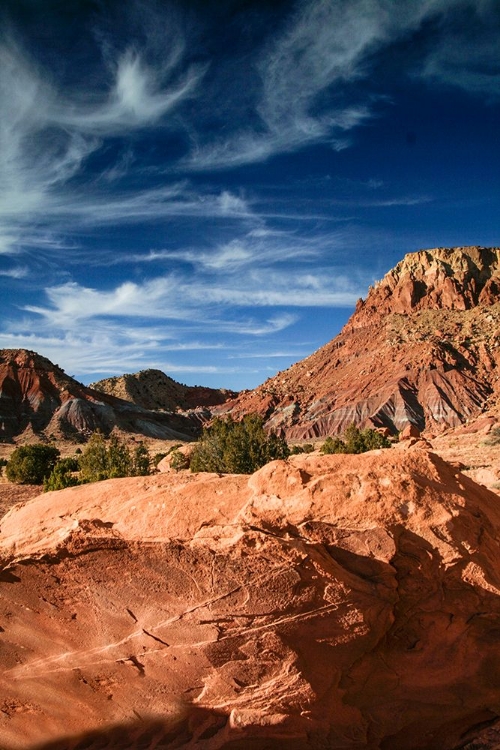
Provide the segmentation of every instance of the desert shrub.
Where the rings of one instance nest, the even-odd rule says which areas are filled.
[[[361,430],[353,424],[346,429],[342,439],[338,437],[327,437],[321,449],[321,453],[326,454],[357,454],[380,448],[389,448],[391,444],[386,437],[376,430],[369,428]]]
[[[150,460],[149,452],[145,444],[142,441],[134,450],[132,461],[133,465],[133,474],[136,476],[146,476],[150,474],[151,461]]]
[[[0,476],[1,476],[3,472],[3,468],[7,465],[8,461],[6,459],[0,458]]]
[[[181,470],[188,469],[190,465],[190,459],[183,453],[178,449],[171,452],[170,465],[171,469],[177,471]]]
[[[56,447],[50,445],[40,444],[21,446],[15,449],[10,458],[6,466],[6,476],[9,481],[20,484],[42,484],[44,480],[50,475],[59,457],[60,453]]]
[[[121,478],[134,475],[134,467],[133,460],[127,445],[118,439],[116,435],[111,435],[107,449],[107,473],[109,478]]]
[[[44,479],[44,492],[58,490],[77,485],[79,482],[78,477],[74,476],[73,472],[78,471],[79,467],[78,459],[69,457],[57,461],[48,478]]]
[[[295,455],[307,453],[308,454],[314,452],[314,444],[306,443],[302,445],[295,445],[290,448],[290,455]]]
[[[320,450],[321,453],[325,455],[333,454],[346,453],[346,445],[343,440],[337,437],[327,437]]]
[[[84,483],[100,481],[110,478],[119,478],[133,476],[145,476],[150,474],[150,464],[149,453],[146,446],[142,442],[137,446],[132,454],[126,444],[115,435],[111,435],[108,442],[100,431],[96,431],[91,437],[85,450],[79,458],[80,474],[80,481]]]
[[[493,427],[490,432],[488,439],[484,441],[484,444],[492,446],[500,444],[500,427]]]
[[[193,472],[206,472],[250,474],[272,460],[288,458],[289,454],[289,448],[284,438],[277,436],[274,432],[266,433],[263,426],[263,419],[256,414],[248,414],[239,423],[230,416],[226,419],[216,418],[210,427],[204,427],[202,435],[193,452],[190,465]]]
[[[79,459],[80,467],[80,480],[83,482],[93,482],[103,480],[109,478],[108,467],[108,456],[106,442],[103,435],[100,431],[96,431],[92,435],[85,449]]]

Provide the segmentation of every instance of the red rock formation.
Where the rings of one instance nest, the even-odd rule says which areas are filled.
[[[31,432],[33,439],[40,439],[40,435],[60,437],[73,437],[86,436],[98,428],[107,433],[115,426],[123,430],[157,438],[189,440],[197,433],[204,418],[203,414],[187,416],[169,413],[154,413],[116,397],[87,388],[69,376],[58,366],[34,352],[23,350],[0,350],[0,440],[9,440],[22,433]]]
[[[47,747],[126,748],[152,747],[241,748],[427,750],[490,747],[471,743],[481,735],[499,738],[493,725],[500,713],[498,622],[500,617],[500,512],[498,498],[435,456],[419,449],[394,449],[357,456],[301,456],[269,464],[252,476],[169,475],[109,481],[46,494],[12,511],[1,521],[2,597],[0,603],[2,650],[0,745],[7,750],[26,750],[47,741]]]
[[[311,356],[272,378],[253,391],[244,393],[219,411],[230,410],[236,417],[255,410],[267,419],[267,426],[292,438],[303,439],[340,433],[351,423],[361,426],[389,427],[394,433],[412,422],[419,430],[429,429],[434,431],[458,425],[479,414],[489,397],[500,390],[498,375],[500,357],[500,248],[469,247],[423,251],[408,255],[370,290],[366,300],[360,300],[352,317],[338,336]]]

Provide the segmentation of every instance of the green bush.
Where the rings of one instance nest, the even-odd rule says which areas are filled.
[[[337,437],[333,438],[331,437],[327,437],[320,450],[321,453],[325,455],[332,454],[340,454],[347,453],[346,445],[343,440]]]
[[[295,445],[290,448],[290,455],[307,454],[314,452],[314,444],[306,443],[302,445]]]
[[[151,472],[151,463],[148,449],[145,444],[142,442],[135,448],[132,460],[133,468],[133,474],[136,476],[148,476]]]
[[[96,431],[91,437],[85,449],[79,459],[80,467],[80,480],[82,483],[100,481],[109,478],[108,467],[108,456],[106,443],[103,435],[100,431]]]
[[[263,419],[255,414],[248,414],[239,423],[230,416],[226,419],[216,418],[211,426],[203,429],[203,433],[195,448],[191,458],[190,467],[193,472],[206,472],[248,474],[252,473],[270,461],[277,459],[283,459],[289,457],[289,448],[284,438],[279,437],[274,433],[266,433],[263,426]]]
[[[177,449],[171,452],[170,468],[176,471],[188,469],[190,465],[190,459],[184,454],[179,450]]]
[[[44,492],[64,489],[79,484],[79,480],[73,473],[79,470],[79,464],[77,459],[69,457],[59,460],[55,465],[49,477],[44,480]]]
[[[382,448],[389,448],[391,444],[388,439],[376,430],[369,428],[361,430],[353,424],[346,429],[342,440],[338,437],[327,437],[321,449],[321,453],[326,454],[358,454],[375,449]]]
[[[6,467],[6,476],[9,481],[20,484],[42,484],[45,479],[50,475],[59,457],[60,453],[56,447],[43,444],[33,444],[35,445],[21,446],[14,450]]]
[[[107,442],[101,432],[97,431],[91,436],[86,448],[79,459],[80,473],[80,481],[84,483],[100,481],[110,478],[119,478],[133,476],[145,476],[150,474],[150,464],[149,453],[146,446],[142,442],[137,446],[132,455],[127,445],[113,434]]]

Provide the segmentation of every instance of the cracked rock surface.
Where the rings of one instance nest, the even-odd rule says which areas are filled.
[[[10,511],[1,521],[0,555],[2,560],[0,612],[1,660],[0,747],[4,750],[74,748],[253,748],[409,750],[450,750],[497,747],[500,709],[500,510],[497,497],[433,454],[417,447],[406,451],[393,449],[354,456],[301,455],[269,464],[251,476],[172,474],[109,481],[46,494]]]

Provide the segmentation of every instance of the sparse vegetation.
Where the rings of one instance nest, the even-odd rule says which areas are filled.
[[[500,444],[500,427],[493,427],[490,432],[488,439],[484,441],[484,445],[494,446]]]
[[[302,445],[295,445],[290,448],[290,455],[296,455],[306,453],[306,454],[314,452],[314,445],[310,443],[306,443]]]
[[[148,476],[151,472],[151,463],[148,450],[145,444],[141,441],[134,451],[133,458],[133,465],[134,475],[139,476]]]
[[[73,473],[79,470],[78,458],[67,457],[59,460],[55,465],[49,477],[44,480],[44,492],[64,489],[71,486],[76,486],[79,482],[78,477]]]
[[[321,449],[321,453],[325,454],[358,454],[378,448],[388,448],[392,445],[386,437],[376,430],[369,428],[361,430],[352,423],[346,430],[342,438],[336,437],[327,437]]]
[[[101,432],[97,431],[92,435],[86,448],[79,459],[80,473],[80,483],[100,481],[110,478],[117,478],[133,476],[144,476],[150,473],[150,465],[149,454],[146,447],[143,443],[138,445],[132,455],[127,445],[113,434],[107,442]]]
[[[148,450],[143,442],[139,443],[132,454],[127,445],[114,435],[107,441],[101,432],[96,431],[91,437],[84,451],[77,449],[77,455],[54,462],[50,472],[43,477],[44,491],[50,491],[63,489],[80,484],[96,482],[111,478],[149,475],[151,464]]]
[[[183,453],[177,449],[171,452],[170,466],[174,471],[178,471],[188,469],[190,465],[190,461],[188,457]]]
[[[288,458],[290,452],[286,440],[272,432],[267,434],[263,426],[263,419],[256,414],[248,414],[240,422],[236,421],[231,417],[224,419],[219,418],[215,419],[211,426],[203,429],[203,433],[191,457],[190,467],[193,472],[207,472],[249,474],[262,467],[271,460]]]
[[[6,466],[6,473],[7,479],[11,482],[19,484],[42,484],[45,479],[49,477],[60,455],[59,451],[56,447],[40,443],[40,444],[21,446],[14,450]]]

